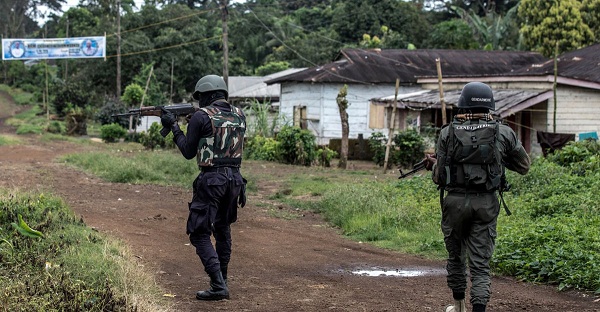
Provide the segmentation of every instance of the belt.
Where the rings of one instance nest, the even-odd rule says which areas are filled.
[[[229,169],[230,171],[235,173],[239,172],[239,167],[201,167],[201,172],[216,172],[227,173]]]

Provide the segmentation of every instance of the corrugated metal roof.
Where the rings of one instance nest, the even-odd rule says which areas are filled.
[[[598,83],[600,83],[600,44],[597,44],[562,54],[558,58],[558,70],[559,76],[569,78]],[[542,63],[525,67],[513,74],[518,76],[525,75],[554,75],[554,59],[550,59]]]
[[[278,99],[280,95],[279,85],[267,85],[264,81],[295,73],[307,69],[305,68],[293,68],[265,76],[232,76],[228,78],[228,83],[229,99],[244,99],[248,98],[265,99],[269,98]]]
[[[505,75],[529,66],[542,63],[549,60],[538,53],[532,52],[500,51],[461,50],[438,50],[370,49],[343,49],[340,54],[337,61],[325,65],[313,67],[297,73],[266,81],[267,84],[286,82],[362,83],[370,84],[383,83],[395,83],[397,78],[404,84],[415,84],[418,78],[427,77],[437,77],[436,59],[440,59],[443,76],[477,77]]]
[[[513,114],[518,111],[536,104],[547,99],[544,95],[550,93],[550,90],[531,90],[509,89],[499,89],[493,91],[496,109],[493,114],[503,118]],[[418,92],[407,94],[398,94],[398,100],[397,107],[402,108],[408,108],[423,109],[428,108],[441,109],[441,104],[439,98],[440,95],[438,90],[430,90],[428,91]],[[452,90],[444,92],[444,101],[446,105],[456,107],[460,96],[461,90]],[[394,102],[395,96],[375,99],[370,100],[375,104],[389,104]],[[518,110],[514,109],[518,106]]]

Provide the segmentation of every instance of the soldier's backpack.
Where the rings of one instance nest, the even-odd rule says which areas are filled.
[[[443,161],[443,167],[440,173],[439,181],[441,187],[452,187],[463,188],[469,192],[487,192],[499,189],[503,172],[503,167],[501,161],[501,156],[497,146],[497,142],[499,134],[499,124],[496,120],[488,121],[477,119],[467,123],[463,123],[455,121],[449,125],[448,146],[448,151],[447,155]]]

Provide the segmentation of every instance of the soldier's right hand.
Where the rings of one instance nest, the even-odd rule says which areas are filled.
[[[437,162],[436,155],[434,154],[426,154],[425,165],[425,169],[429,171],[431,171],[436,163]]]

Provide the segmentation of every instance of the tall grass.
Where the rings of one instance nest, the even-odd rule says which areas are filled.
[[[195,160],[187,160],[180,155],[178,151],[166,150],[168,151],[161,150],[149,151],[145,150],[134,153],[120,150],[111,152],[81,153],[67,155],[61,158],[65,162],[81,168],[110,182],[139,184],[150,183],[162,185],[178,185],[184,187],[190,187],[193,181],[198,174],[198,168]]]
[[[0,311],[160,311],[165,309],[160,294],[160,290],[149,273],[140,270],[135,259],[122,243],[92,230],[75,217],[73,213],[60,198],[45,194],[26,193],[15,190],[0,189],[0,289]],[[15,223],[20,215],[31,228],[43,233],[43,237],[32,238],[21,234],[13,229],[11,223]]]

